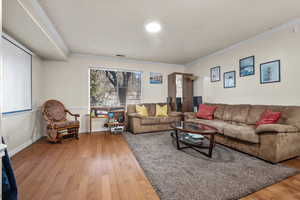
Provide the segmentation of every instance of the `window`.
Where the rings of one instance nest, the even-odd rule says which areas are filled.
[[[31,68],[32,56],[19,46],[6,37],[2,36],[3,61],[3,113],[5,114],[23,111],[30,110],[32,109],[31,95],[32,91],[31,84]]]
[[[138,103],[141,98],[141,72],[126,71],[106,69],[98,69],[90,69],[90,106],[94,107],[97,106],[117,106],[121,105],[124,106],[131,103]]]

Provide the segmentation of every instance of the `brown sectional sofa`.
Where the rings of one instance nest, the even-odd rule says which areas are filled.
[[[174,122],[175,121],[180,121],[182,117],[182,113],[180,112],[171,112],[171,108],[168,104],[168,117],[155,117],[156,109],[156,104],[154,103],[147,103],[145,104],[137,104],[140,105],[145,105],[148,111],[149,116],[147,117],[143,117],[136,113],[136,105],[128,105],[127,108],[127,113],[128,125],[129,131],[135,134],[159,131],[171,130],[170,123]],[[156,103],[162,106],[167,104],[165,103]]]
[[[252,155],[274,163],[277,163],[281,161],[295,157],[300,155],[300,107],[294,106],[278,106],[256,105],[237,105],[215,104],[206,104],[209,105],[216,105],[217,108],[214,114],[214,120],[205,120],[196,118],[196,113],[184,113],[185,120],[212,126],[218,129],[219,133],[216,136],[216,142],[232,148]],[[279,111],[282,113],[281,118],[277,124],[269,124],[256,127],[256,123],[260,118],[262,113],[266,110]]]

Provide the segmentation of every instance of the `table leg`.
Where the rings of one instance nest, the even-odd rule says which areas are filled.
[[[179,138],[178,134],[178,130],[175,130],[175,134],[176,138],[177,149],[180,150]]]
[[[212,157],[212,153],[214,146],[214,135],[216,134],[211,134],[210,139],[209,152],[208,156],[211,158]]]

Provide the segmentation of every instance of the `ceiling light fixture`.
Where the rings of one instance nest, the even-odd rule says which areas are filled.
[[[145,25],[145,27],[146,31],[150,33],[157,33],[161,31],[161,27],[160,23],[156,22],[151,22]]]
[[[127,57],[125,55],[121,54],[117,54],[114,56],[121,57]]]

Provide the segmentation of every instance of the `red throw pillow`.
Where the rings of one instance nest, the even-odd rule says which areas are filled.
[[[270,110],[268,110],[264,112],[261,116],[260,120],[257,122],[256,123],[257,126],[264,124],[273,124],[277,122],[280,118],[281,117],[281,113],[279,112],[274,112]]]
[[[213,115],[217,107],[218,106],[209,106],[204,104],[200,104],[199,106],[199,110],[196,115],[198,119],[199,118],[204,119],[213,120]]]

